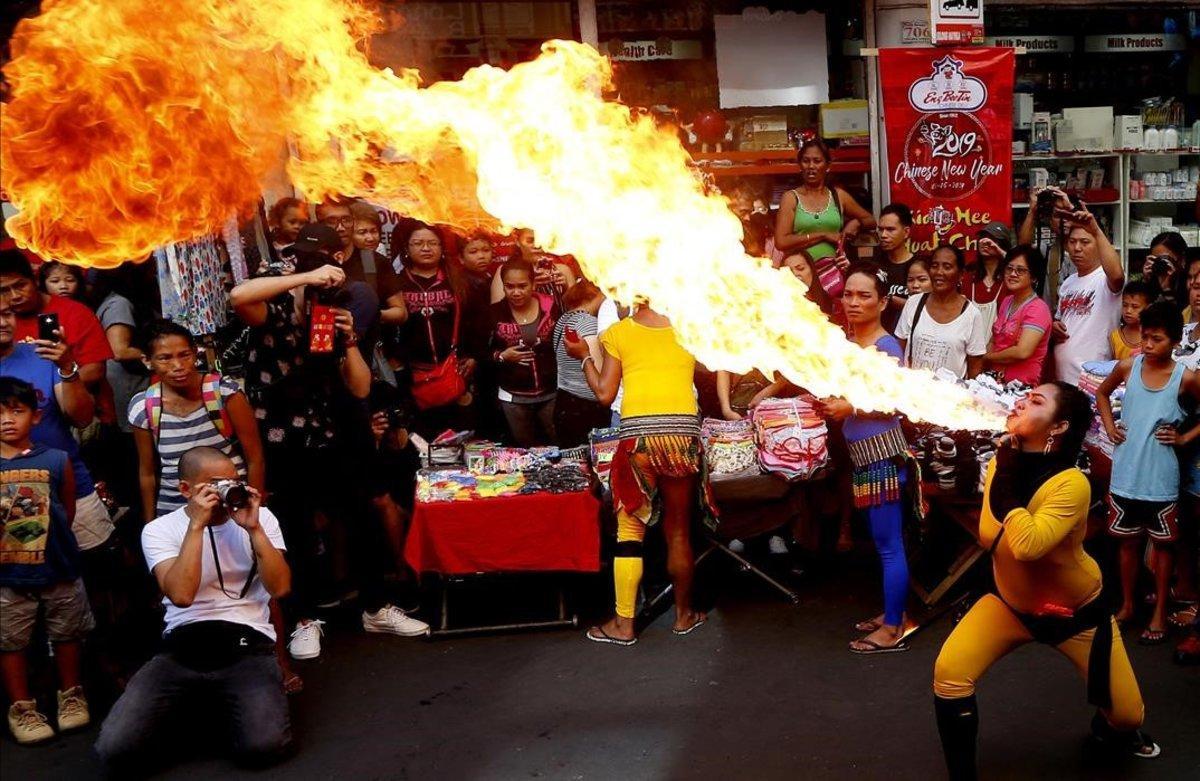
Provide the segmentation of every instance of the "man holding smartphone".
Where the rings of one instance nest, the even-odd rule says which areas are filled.
[[[105,376],[106,363],[113,355],[102,326],[93,312],[84,305],[67,297],[47,295],[38,289],[35,273],[29,260],[17,250],[0,250],[0,296],[7,299],[15,318],[15,338],[19,341],[38,339],[49,336],[53,326],[57,325],[62,338],[66,340],[78,365],[80,379],[93,395],[97,396]]]

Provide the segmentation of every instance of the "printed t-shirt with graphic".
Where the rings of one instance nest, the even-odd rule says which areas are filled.
[[[897,338],[911,342],[906,350],[911,367],[935,371],[940,368],[948,369],[961,379],[966,377],[968,369],[968,357],[983,356],[987,350],[987,337],[981,312],[973,302],[967,301],[965,309],[949,323],[937,323],[926,305],[914,327],[914,320],[919,304],[931,294],[923,294],[909,298],[900,315],[895,334]]]
[[[200,583],[191,605],[185,608],[175,606],[166,596],[162,600],[166,610],[164,635],[183,625],[206,621],[224,621],[247,626],[274,640],[276,635],[270,620],[268,604],[270,597],[258,574],[242,600],[237,598],[245,586],[255,558],[248,532],[231,519],[221,524],[207,527],[202,534]],[[153,520],[143,528],[141,539],[144,556],[151,572],[162,562],[179,556],[190,522],[186,506]],[[260,507],[259,524],[274,547],[282,551],[286,549],[277,518],[265,507]]]
[[[94,483],[86,466],[80,456],[78,443],[72,433],[70,424],[58,404],[54,389],[63,381],[55,364],[37,354],[34,345],[26,343],[18,343],[13,346],[13,352],[0,363],[0,376],[14,377],[32,384],[37,395],[38,407],[41,417],[30,433],[32,441],[68,453],[74,473],[76,498],[82,498],[95,492]]]
[[[407,363],[429,365],[441,363],[448,358],[454,338],[454,324],[458,303],[448,279],[442,272],[431,278],[417,276],[405,269],[400,272],[397,281],[398,289],[403,295],[408,314],[407,320],[395,329],[389,352]],[[460,341],[468,324],[461,320],[459,325]]]
[[[631,317],[615,323],[600,336],[601,344],[608,353],[621,362],[621,367],[624,395],[620,414],[623,418],[656,415],[696,415],[698,407],[693,387],[695,358],[680,346],[672,327],[650,327],[637,322]]]
[[[1069,338],[1056,344],[1054,355],[1057,379],[1076,385],[1085,362],[1112,358],[1109,336],[1120,320],[1121,292],[1111,290],[1103,267],[1099,266],[1086,276],[1074,274],[1067,278],[1059,288],[1056,318],[1065,325]]]
[[[0,518],[3,522],[0,539],[0,586],[15,588],[41,587],[74,580],[80,576],[79,551],[61,496],[61,487],[71,464],[65,451],[35,445],[17,456],[0,460]]]
[[[1034,293],[1029,300],[1018,305],[1014,296],[1005,297],[998,303],[996,320],[992,329],[992,351],[997,352],[1016,347],[1026,329],[1040,334],[1039,341],[1030,357],[1013,363],[998,365],[1006,382],[1017,380],[1033,386],[1039,383],[1048,349],[1052,319],[1049,306]]]
[[[99,319],[87,306],[71,299],[59,296],[50,296],[49,301],[44,303],[38,314],[57,314],[60,325],[79,365],[104,362],[114,357]],[[16,317],[14,338],[18,341],[39,338],[37,317]]]
[[[207,407],[202,403],[193,411],[182,417],[175,416],[162,407],[157,433],[152,429],[146,407],[146,391],[134,396],[128,408],[127,419],[132,427],[149,431],[157,437],[156,446],[160,463],[160,482],[156,508],[158,514],[165,514],[186,504],[186,500],[179,492],[178,462],[182,455],[194,447],[205,446],[216,448],[231,459],[243,479],[247,478],[247,469],[239,446],[222,435],[215,424]],[[236,382],[223,376],[219,386],[222,404],[227,406],[230,398],[241,391]]]

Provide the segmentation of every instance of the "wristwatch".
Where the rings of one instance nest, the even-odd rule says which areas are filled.
[[[61,368],[57,369],[60,379],[65,382],[69,382],[77,380],[80,375],[80,368],[77,362],[73,362],[70,371],[64,374]]]

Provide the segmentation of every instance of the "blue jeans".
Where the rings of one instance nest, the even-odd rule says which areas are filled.
[[[187,710],[201,696],[215,699],[228,725],[234,758],[243,764],[263,766],[285,758],[291,744],[290,718],[278,663],[272,653],[247,655],[230,665],[208,672],[200,672],[178,662],[171,654],[160,653],[147,662],[135,675],[104,721],[94,749],[113,775],[140,774],[153,769],[164,743],[163,727],[171,717]]]
[[[909,585],[909,571],[903,542],[904,498],[899,501],[885,503],[867,510],[871,533],[883,566],[884,622],[888,625],[898,626],[902,623]],[[901,470],[899,477],[902,488],[907,482],[906,470]]]

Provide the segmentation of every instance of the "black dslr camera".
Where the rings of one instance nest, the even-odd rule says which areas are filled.
[[[1039,224],[1049,224],[1056,212],[1059,199],[1059,191],[1050,189],[1044,189],[1037,194],[1036,203],[1036,217]],[[1085,209],[1084,204],[1078,196],[1072,193],[1065,193],[1070,205],[1070,213]]]
[[[250,494],[247,484],[241,480],[223,479],[212,482],[213,486],[217,491],[224,505],[230,510],[238,510],[250,505]]]

